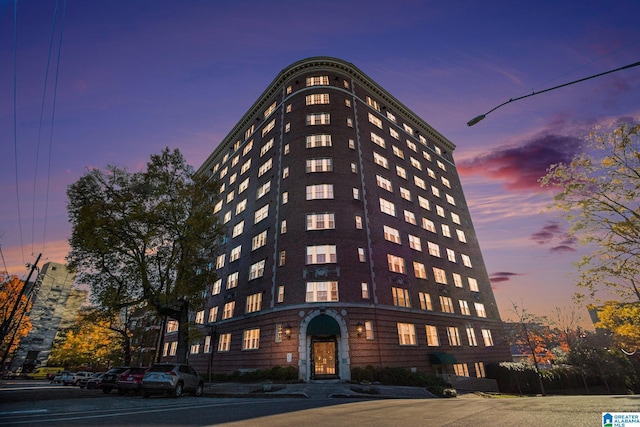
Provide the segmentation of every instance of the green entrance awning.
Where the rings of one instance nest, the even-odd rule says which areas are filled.
[[[325,314],[314,317],[316,318],[312,319],[307,328],[307,335],[332,335],[341,336],[340,327],[334,318]]]
[[[451,354],[447,353],[429,353],[429,360],[432,365],[441,365],[456,364],[457,360],[455,356]]]

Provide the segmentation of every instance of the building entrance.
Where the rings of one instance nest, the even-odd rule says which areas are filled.
[[[312,358],[313,364],[312,369],[313,379],[329,379],[338,378],[337,373],[337,345],[335,337],[328,338],[316,338],[312,339]]]

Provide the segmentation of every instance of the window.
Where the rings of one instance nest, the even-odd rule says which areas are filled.
[[[247,153],[249,153],[253,146],[253,140],[252,140],[248,142],[243,149],[243,151],[242,153],[244,157]]]
[[[353,119],[349,117],[349,118],[346,119],[346,123],[348,127],[352,128],[353,126]]]
[[[377,101],[373,99],[368,96],[366,96],[366,101],[367,105],[368,105],[379,112],[380,110],[380,105]]]
[[[416,225],[416,220],[415,215],[413,212],[406,210],[404,210],[404,218],[406,222],[411,224]]]
[[[437,197],[440,197],[440,193],[438,188],[434,186],[431,186],[432,194]]]
[[[413,261],[414,272],[414,276],[417,278],[422,279],[427,279],[426,270],[424,264],[421,263],[416,261]]]
[[[409,242],[409,244],[410,248],[422,252],[421,241],[417,236],[410,235],[408,236]]]
[[[398,140],[400,139],[400,136],[398,131],[392,128],[390,128],[389,131],[390,135],[394,138]]]
[[[404,179],[407,179],[407,173],[405,169],[403,167],[396,165],[396,171],[397,175]]]
[[[464,300],[459,300],[460,312],[464,315],[471,315],[470,310],[468,304],[468,302]]]
[[[221,289],[222,279],[219,279],[215,281],[212,287],[212,295],[218,295],[221,291]]]
[[[275,342],[278,343],[282,342],[283,332],[283,324],[281,323],[277,323],[275,326]]]
[[[458,363],[453,365],[455,375],[465,377],[469,377],[468,366],[466,363]]]
[[[378,165],[383,167],[387,169],[389,168],[388,166],[388,162],[387,158],[375,152],[373,154],[374,163],[378,164]]]
[[[220,254],[222,255],[218,255],[216,261],[216,269],[218,269],[223,268],[225,264],[226,254]]]
[[[278,286],[277,302],[281,304],[284,300],[285,291],[285,287],[281,285],[282,286]]]
[[[426,218],[422,218],[422,227],[428,231],[433,232],[431,233],[436,233],[435,224],[430,220]]]
[[[230,289],[234,288],[238,286],[238,278],[239,272],[235,272],[228,275],[226,289]]]
[[[469,344],[469,346],[478,346],[474,329],[472,325],[468,324],[467,326],[466,324],[466,331]]]
[[[442,233],[445,237],[451,237],[450,227],[448,225],[444,224],[441,225]]]
[[[227,168],[229,167],[227,167],[223,168],[220,172],[220,179],[224,178],[227,174],[229,169]]]
[[[353,199],[356,200],[360,200],[360,190],[357,188],[353,188],[352,191]]]
[[[396,306],[407,307],[411,307],[408,290],[402,288],[392,287],[393,305]]]
[[[399,148],[397,146],[393,145],[392,148],[393,154],[398,157],[402,159],[404,159],[404,155],[403,151]]]
[[[283,234],[285,234],[287,231],[287,221],[286,219],[281,221],[280,229],[280,233]]]
[[[225,213],[223,219],[223,223],[225,223],[225,224],[230,221],[232,216],[232,212],[230,211],[229,211]]]
[[[424,151],[422,152],[423,154],[423,158],[430,161],[432,160],[431,157],[431,156],[428,152]]]
[[[390,192],[393,192],[392,184],[391,181],[379,175],[376,175],[376,181],[378,186]]]
[[[436,257],[440,257],[440,249],[438,245],[434,243],[431,242],[427,242],[428,246],[428,250],[429,254]]]
[[[310,135],[306,136],[306,148],[310,148],[323,147],[332,146],[331,135],[327,134],[317,134],[315,135]]]
[[[288,203],[288,194],[290,193],[286,192],[283,192],[282,195],[282,203],[283,205]]]
[[[272,158],[269,159],[259,167],[258,172],[258,177],[262,176],[263,175],[272,168]]]
[[[406,142],[408,148],[417,153],[417,148],[416,144],[411,141],[407,139]]]
[[[434,275],[436,283],[447,284],[447,280],[445,271],[441,269],[434,267],[433,268]]]
[[[406,124],[403,124],[403,127],[405,131],[406,132],[411,135],[413,135],[413,131],[414,132],[412,128]]]
[[[463,287],[461,275],[457,273],[453,273],[454,285],[457,287],[461,288]]]
[[[274,144],[274,138],[272,138],[264,144],[261,148],[260,153],[260,157],[264,156],[273,146]]]
[[[456,234],[458,238],[459,241],[465,243],[467,242],[465,233],[462,230],[456,229]]]
[[[289,144],[285,144],[283,149],[284,155],[285,155],[289,154],[290,150],[290,146]]]
[[[436,179],[436,175],[434,171],[432,169],[428,168],[427,167],[427,172],[429,177],[433,179]]]
[[[217,202],[213,210],[214,214],[220,211],[222,208],[224,201],[225,200],[221,200]]]
[[[322,93],[320,94],[312,94],[308,95],[305,97],[306,105],[328,104],[329,104],[329,94],[327,93]]]
[[[362,218],[360,215],[356,215],[355,218],[355,225],[356,229],[362,229],[363,227]]]
[[[244,211],[246,208],[247,204],[247,200],[245,199],[243,199],[236,204],[236,211],[235,209],[236,215],[237,215]]]
[[[355,162],[351,162],[350,164],[351,172],[353,173],[357,173],[357,166]]]
[[[449,345],[454,346],[459,346],[461,345],[458,328],[456,327],[446,327],[449,344]]]
[[[314,113],[312,114],[308,114],[306,117],[306,124],[309,125],[329,125],[330,123],[330,114],[328,113]]]
[[[476,279],[474,278],[469,277],[468,280],[469,287],[470,291],[479,292],[478,283]]]
[[[485,370],[484,366],[484,363],[482,362],[475,362],[474,366],[475,366],[476,377],[481,378],[487,377],[486,376]]]
[[[244,191],[248,188],[249,184],[249,178],[244,179],[239,185],[238,190],[238,194],[242,193]]]
[[[218,306],[210,307],[208,321],[209,323],[213,323],[217,321],[218,311]]]
[[[178,327],[179,325],[177,321],[173,320],[168,320],[166,324],[166,332],[169,333],[176,332],[178,331]]]
[[[312,213],[306,215],[306,230],[316,230],[335,229],[335,217],[334,213]]]
[[[442,312],[450,313],[454,313],[454,308],[452,300],[450,297],[442,296],[442,295],[439,297],[441,309]]]
[[[361,285],[361,297],[364,299],[369,299],[369,287],[368,283],[364,282],[362,282]]]
[[[255,224],[259,222],[268,217],[269,210],[269,206],[268,204],[255,211],[254,216],[254,224]]]
[[[235,191],[233,190],[227,194],[226,201],[227,204],[231,202],[234,199],[235,195]]]
[[[400,188],[400,194],[402,198],[408,201],[411,201],[411,193],[408,189],[401,187]]]
[[[427,343],[428,346],[439,346],[440,344],[436,326],[430,325],[426,325],[425,327],[426,331]]]
[[[205,353],[210,353],[211,351],[211,336],[205,336],[204,346],[203,351]]]
[[[286,251],[282,250],[284,251],[280,251],[279,258],[279,266],[284,266],[286,262]]]
[[[230,176],[229,181],[229,185],[233,184],[237,180],[238,174],[236,173],[234,173]],[[233,160],[238,159],[237,155]]]
[[[397,229],[384,225],[383,228],[384,236],[385,240],[390,241],[392,242],[400,245],[401,243],[399,232]]]
[[[451,186],[450,182],[447,178],[443,177],[441,177],[441,181],[447,188],[451,188]]]
[[[398,336],[400,345],[416,345],[415,326],[414,324],[402,323],[397,323]]]
[[[256,194],[256,199],[259,199],[265,195],[270,191],[270,187],[271,181],[268,181],[262,185],[258,187]]]
[[[327,76],[314,76],[310,77],[306,77],[306,85],[307,87],[311,86],[324,85],[329,85],[329,77]]]
[[[204,324],[204,317],[205,313],[204,310],[202,310],[197,312],[196,311],[195,319],[195,323],[198,324]]]
[[[405,263],[403,258],[389,254],[387,254],[388,262],[388,267],[389,271],[395,272],[397,273],[406,274],[405,271]]]
[[[249,279],[250,280],[251,280],[262,277],[264,273],[265,264],[265,260],[262,260],[255,263],[250,266]]]
[[[438,160],[437,163],[438,167],[443,170],[446,171],[446,167],[445,166],[442,162]]]
[[[285,179],[289,176],[289,167],[284,167],[282,173],[282,178]]]
[[[447,248],[446,250],[447,252],[447,259],[451,262],[456,262],[455,252],[452,250]]]
[[[471,260],[469,256],[464,254],[461,254],[462,261],[464,266],[469,267],[467,268],[472,268],[472,265]]]
[[[476,303],[478,302],[474,303],[475,310],[478,317],[487,317],[487,316],[484,304],[482,303]]]
[[[414,176],[414,182],[416,186],[422,189],[426,190],[426,185],[425,181],[421,178],[417,176]]]
[[[306,251],[306,265],[314,264],[337,263],[336,249],[336,245],[321,245],[319,246],[307,246]]]
[[[277,104],[275,100],[265,111],[263,117],[266,118],[274,112]]]
[[[246,313],[250,313],[258,311],[262,310],[261,309],[262,297],[262,293],[258,293],[250,295],[249,295],[246,300]]]
[[[286,113],[290,113],[292,110],[292,104],[288,104],[285,109]]]
[[[333,302],[338,301],[338,281],[334,281],[330,282],[306,282],[306,302]]]
[[[267,240],[267,230],[266,230],[253,237],[252,242],[252,250],[255,250],[265,245]]]
[[[235,301],[227,302],[224,306],[222,318],[223,320],[226,319],[233,317],[233,315],[235,307]]]
[[[251,158],[250,158],[244,162],[241,167],[240,173],[241,175],[248,171],[250,169],[251,165]]]
[[[395,115],[388,111],[385,113],[387,114],[387,118],[391,121],[395,123],[397,122]]]
[[[445,198],[448,203],[455,206],[455,200],[451,195],[447,194],[445,194]]]
[[[461,224],[459,215],[455,214],[456,213],[451,212],[451,217],[453,222],[459,225]]]
[[[229,261],[231,262],[235,261],[239,259],[241,254],[241,249],[242,249],[241,245],[239,245],[231,250],[230,257]]]
[[[334,199],[333,190],[333,184],[319,184],[317,185],[310,185],[306,186],[306,200],[329,199]]]
[[[364,248],[358,248],[358,256],[359,262],[366,262],[366,257]]]
[[[228,351],[231,347],[231,334],[220,334],[220,338],[218,341],[218,351]]]
[[[259,327],[254,329],[249,329],[244,331],[243,336],[243,345],[242,350],[254,350],[259,348],[260,332]]]
[[[418,198],[419,206],[424,209],[428,211],[430,210],[430,202],[425,198],[419,195],[418,194]]]
[[[385,139],[378,135],[373,132],[371,132],[370,135],[371,141],[383,148],[386,148]]]
[[[419,292],[420,309],[425,310],[433,310],[432,305],[430,294],[423,292]]]
[[[377,117],[373,114],[372,113],[368,113],[368,118],[369,122],[373,124],[379,128],[382,129],[383,126],[382,121],[381,119]]]
[[[483,337],[484,343],[485,347],[489,347],[494,345],[491,332],[489,329],[481,329]]]
[[[306,159],[306,173],[323,172],[329,172],[333,171],[333,167],[332,158],[316,158],[312,159]]]
[[[169,352],[170,356],[174,356],[176,355],[177,347],[177,341],[172,341],[174,342],[171,342],[170,350]]]
[[[364,324],[365,335],[365,339],[370,340],[374,340],[373,323],[372,321],[365,321]]]
[[[395,205],[393,203],[382,198],[379,199],[380,203],[380,208],[382,212],[395,217],[396,215]]]

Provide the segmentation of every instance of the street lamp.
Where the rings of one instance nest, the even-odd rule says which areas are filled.
[[[640,65],[640,62],[636,62],[631,64],[618,68],[601,73],[577,80],[553,87],[536,92],[534,90],[532,93],[522,96],[516,98],[512,98],[507,101],[502,103],[483,114],[477,116],[467,122],[467,126],[472,126],[483,120],[488,114],[505,105],[515,101],[535,95],[553,90],[587,80],[604,75],[608,74],[625,69],[631,68]]]

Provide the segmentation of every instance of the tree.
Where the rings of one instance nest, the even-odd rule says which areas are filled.
[[[551,166],[541,181],[541,185],[556,190],[552,207],[562,212],[571,225],[570,233],[580,237],[580,242],[595,249],[576,264],[580,272],[578,286],[587,290],[588,296],[594,297],[598,291],[606,289],[618,294],[623,301],[633,300],[640,301],[639,277],[640,273],[640,123],[628,123],[620,123],[618,127],[609,132],[598,130],[592,132],[586,142],[586,148],[584,152],[575,156],[569,164],[556,164]],[[585,297],[578,293],[578,298]]]
[[[0,319],[7,332],[1,337],[0,350],[0,356],[4,362],[5,356],[10,354],[16,350],[19,345],[21,338],[27,335],[32,327],[28,314],[32,305],[26,292],[23,292],[24,282],[17,277],[12,275],[0,274]]]
[[[616,301],[608,301],[597,312],[599,321],[595,325],[596,328],[608,331],[612,334],[612,345],[620,349],[627,354],[634,354],[640,350],[640,303],[636,302],[627,304],[622,304]]]
[[[199,308],[205,302],[201,292],[216,279],[211,261],[223,230],[214,213],[219,184],[205,175],[196,175],[178,150],[171,151],[167,148],[158,155],[152,155],[143,172],[131,173],[119,167],[108,166],[106,171],[91,170],[68,188],[68,211],[72,226],[71,251],[67,257],[70,267],[77,270],[81,281],[90,285],[95,292],[96,303],[106,310],[113,312],[146,301],[162,316],[167,316],[178,321],[177,361],[185,362],[189,344],[189,310]]]

